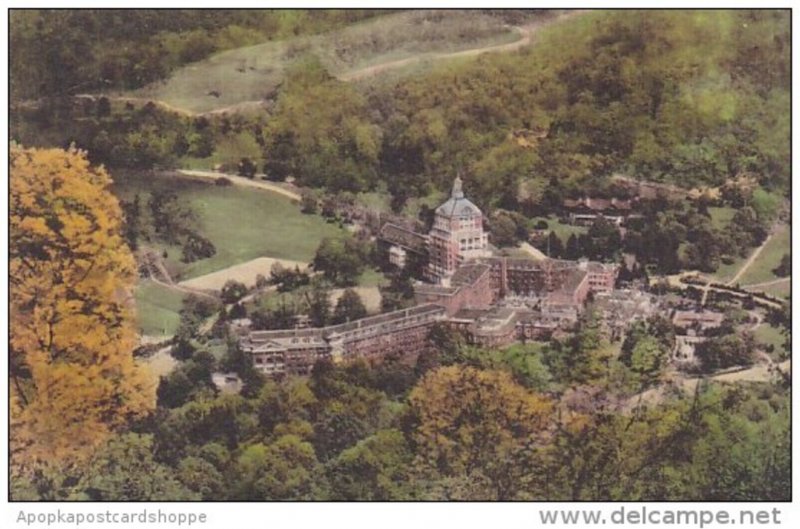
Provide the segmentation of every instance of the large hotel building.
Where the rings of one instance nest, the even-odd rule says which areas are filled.
[[[255,367],[268,375],[307,374],[318,359],[329,358],[338,361],[360,358],[375,362],[390,355],[414,356],[426,353],[428,332],[434,324],[441,323],[461,330],[472,343],[484,346],[498,347],[522,340],[547,337],[558,329],[569,328],[575,324],[590,293],[608,293],[613,290],[617,273],[617,265],[583,261],[518,259],[491,255],[481,210],[464,196],[461,179],[456,177],[450,198],[436,210],[433,226],[427,236],[396,225],[384,225],[380,236],[392,262],[401,267],[409,260],[409,254],[425,257],[425,281],[415,285],[416,306],[328,327],[266,331],[238,330],[240,347],[252,356]]]

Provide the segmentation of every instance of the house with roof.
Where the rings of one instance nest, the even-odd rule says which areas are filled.
[[[426,236],[415,232],[397,224],[390,222],[386,222],[381,228],[377,237],[379,248],[387,257],[389,263],[401,269],[406,267],[413,260],[416,262],[427,263],[428,245],[428,240]]]
[[[612,198],[610,199],[600,198],[585,197],[578,199],[565,199],[563,202],[563,208],[568,212],[570,224],[579,225],[591,225],[597,219],[602,217],[619,226],[623,225],[632,212],[633,204],[632,200]]]

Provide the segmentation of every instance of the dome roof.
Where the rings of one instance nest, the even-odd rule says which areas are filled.
[[[455,178],[450,198],[436,209],[436,214],[451,217],[456,217],[477,216],[482,214],[480,209],[473,203],[469,199],[465,198],[462,188],[462,182],[459,176]]]
[[[469,200],[465,198],[456,199],[450,198],[436,209],[437,214],[443,215],[451,217],[456,216],[474,216],[481,215],[480,209],[473,203]]]

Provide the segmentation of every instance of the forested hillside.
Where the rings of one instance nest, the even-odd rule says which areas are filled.
[[[780,13],[732,12],[614,12],[592,13],[552,30],[527,52],[508,56],[482,58],[474,64],[459,67],[395,87],[388,96],[382,94],[373,100],[384,103],[383,115],[394,123],[407,118],[409,124],[391,145],[420,152],[427,173],[446,178],[453,164],[469,167],[482,192],[499,177],[511,182],[525,174],[583,188],[592,178],[613,171],[627,171],[641,178],[675,182],[681,185],[717,184],[741,171],[755,171],[766,186],[785,186],[788,182],[788,148],[789,48],[788,18]],[[520,149],[507,140],[508,133],[518,129],[548,132],[532,150]]]
[[[14,10],[11,14],[10,32],[11,62],[11,99],[27,99],[48,96],[61,96],[96,90],[137,88],[156,80],[162,79],[178,66],[203,59],[217,51],[324,31],[385,13],[377,10],[200,10],[196,9],[168,10],[52,10]]]
[[[786,188],[789,174],[789,27],[786,13],[739,11],[713,12],[627,12],[612,11],[586,14],[548,29],[535,45],[520,53],[481,57],[475,62],[458,65],[369,94],[368,108],[379,113],[383,136],[382,169],[391,176],[412,173],[403,182],[421,187],[432,178],[444,187],[457,167],[468,173],[467,182],[476,188],[476,195],[502,200],[501,193],[515,193],[518,181],[527,177],[568,189],[592,187],[598,177],[614,171],[628,172],[639,178],[673,182],[689,187],[703,183],[716,185],[744,170],[756,173],[761,183],[769,188]],[[524,146],[508,137],[515,131],[530,131],[534,139]],[[294,91],[288,98],[301,97]]]
[[[620,172],[635,179],[669,183],[684,188],[717,187],[734,180],[754,182],[743,195],[738,191],[697,205],[700,216],[676,210],[673,223],[664,203],[649,209],[648,221],[627,236],[624,250],[665,273],[682,267],[712,272],[743,257],[766,236],[788,191],[790,170],[789,12],[777,10],[617,11],[571,12],[560,17],[553,13],[481,12],[469,16],[537,27],[528,44],[516,50],[444,60],[413,71],[345,81],[331,72],[331,55],[366,46],[376,58],[424,45],[413,41],[393,49],[396,38],[378,38],[374,27],[388,27],[392,36],[411,19],[435,23],[439,16],[402,13],[382,16],[326,34],[329,40],[349,35],[336,50],[323,53],[317,45],[298,51],[263,105],[240,112],[198,114],[174,110],[157,100],[106,97],[46,98],[39,104],[17,104],[10,116],[12,138],[25,145],[67,147],[72,143],[88,151],[90,161],[114,168],[143,169],[183,167],[239,172],[242,166],[271,180],[294,179],[296,184],[332,194],[368,192],[401,213],[407,204],[445,190],[458,172],[468,192],[485,211],[507,210],[531,218],[558,215],[564,198],[583,195],[610,196],[619,192],[610,176]],[[360,17],[364,14],[294,15],[278,12],[285,25],[272,36],[279,40],[296,23],[300,35]],[[758,218],[757,225],[715,221],[708,205],[737,208],[752,205],[735,220]],[[32,59],[30,68],[14,67],[63,86],[66,81],[52,79],[68,69],[44,68]],[[607,244],[603,259],[619,258],[620,244]],[[412,33],[428,45],[435,40],[427,27]],[[575,247],[564,234],[554,247]],[[228,34],[235,25],[235,16],[218,34]],[[517,216],[514,222],[522,229],[529,221]],[[198,14],[195,25],[212,23]],[[217,30],[195,30],[205,35],[217,35]],[[24,22],[14,35],[27,35]],[[36,42],[22,49],[42,50]],[[72,72],[88,82],[91,75]],[[452,23],[446,30],[457,39]],[[51,45],[49,52],[67,53]]]
[[[637,178],[677,183],[682,186],[717,185],[739,174],[750,173],[768,190],[787,190],[789,170],[789,19],[783,11],[603,11],[576,14],[541,30],[530,45],[519,51],[442,62],[435,67],[397,80],[348,82],[336,79],[313,51],[298,54],[268,109],[235,116],[153,117],[164,109],[151,105],[143,115],[138,107],[99,103],[96,111],[52,109],[15,116],[11,133],[26,144],[74,142],[88,149],[94,160],[123,166],[192,165],[249,157],[276,179],[294,175],[302,184],[356,191],[385,186],[400,200],[444,188],[457,170],[462,172],[468,188],[486,205],[517,207],[519,184],[525,183],[529,201],[539,201],[546,186],[558,195],[605,186],[604,176],[619,171]],[[63,66],[14,55],[14,89],[53,94],[53,88],[96,82],[96,72],[64,67],[67,51],[81,55],[79,42],[40,50],[48,42],[43,36],[40,43],[22,48]],[[187,57],[160,68],[143,65],[119,69],[157,78]],[[38,33],[16,29],[11,39],[31,38]],[[202,35],[228,34],[235,25],[218,31],[195,30]],[[81,62],[81,68],[102,68],[100,59]],[[151,45],[109,47],[131,53]],[[115,86],[135,86],[144,80],[115,80]],[[307,32],[324,22],[297,23]],[[357,14],[331,16],[330,25]],[[231,42],[210,46],[209,50],[230,46]],[[37,26],[33,20],[14,27]],[[128,148],[147,154],[126,154]]]

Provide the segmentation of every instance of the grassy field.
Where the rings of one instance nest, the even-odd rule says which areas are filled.
[[[782,256],[790,250],[790,237],[788,226],[782,225],[758,257],[736,282],[743,286],[749,284],[771,281],[778,278],[771,272],[779,263]],[[747,259],[738,257],[730,264],[722,264],[712,276],[723,283],[732,279],[744,264]]]
[[[141,280],[138,285],[135,294],[137,310],[137,318],[139,329],[141,334],[152,336],[170,336],[176,331],[180,318],[178,314],[182,304],[183,295],[179,292],[169,289],[149,280]]]
[[[720,282],[725,283],[732,279],[743,265],[747,258],[741,258],[737,257],[731,264],[721,264],[715,272],[711,276]]]
[[[303,37],[234,49],[217,54],[205,60],[180,68],[167,80],[149,86],[128,95],[157,99],[175,107],[196,112],[207,112],[249,101],[257,101],[270,97],[281,82],[286,68],[299,58],[309,55],[316,55],[333,75],[342,75],[376,64],[435,53],[451,52],[510,42],[519,38],[519,34],[499,18],[475,11],[426,11],[406,12],[377,17],[334,32],[312,37]]]
[[[779,265],[784,254],[789,253],[791,249],[790,232],[789,227],[785,225],[781,225],[772,237],[767,243],[758,257],[745,272],[740,279],[740,284],[744,285],[767,282],[779,278],[771,271]]]
[[[785,337],[780,329],[764,323],[760,325],[755,329],[754,334],[756,341],[766,346],[772,345],[774,348],[772,355],[773,360],[782,360],[785,352],[784,344],[785,342]]]
[[[723,229],[729,224],[737,209],[730,207],[709,207],[708,210],[711,217],[711,221],[713,226],[718,229]]]
[[[785,281],[777,284],[751,289],[747,289],[749,290],[762,292],[776,297],[785,299],[789,299],[791,292],[791,281]]]
[[[584,226],[578,226],[560,222],[557,217],[536,217],[531,219],[530,226],[534,227],[536,223],[542,220],[548,223],[547,231],[554,231],[564,244],[570,236],[574,234],[576,235],[587,233],[588,228]]]
[[[709,207],[708,210],[710,214],[712,226],[717,229],[722,230],[728,226],[736,211],[733,207]],[[715,279],[721,282],[726,282],[735,276],[746,260],[746,258],[742,258],[736,257],[732,263],[728,264],[721,263],[717,270],[712,275]]]
[[[382,285],[388,282],[387,278],[379,271],[371,268],[364,271],[361,275],[358,280],[358,286],[363,287],[374,287]]]
[[[320,216],[302,214],[297,205],[285,197],[266,191],[233,186],[224,187],[168,174],[145,175],[131,174],[117,179],[114,192],[127,199],[138,193],[145,208],[150,193],[173,190],[179,195],[180,201],[188,205],[197,217],[196,224],[199,232],[215,245],[216,253],[213,257],[188,264],[180,263],[180,249],[171,248],[167,259],[171,270],[176,272],[176,280],[189,279],[263,256],[307,262],[311,260],[322,238],[343,233],[337,226],[328,223]]]
[[[263,151],[256,141],[254,136],[248,132],[241,132],[233,135],[225,135],[216,142],[212,155],[205,158],[198,158],[187,156],[181,157],[179,166],[183,169],[210,170],[219,165],[229,170],[236,167],[242,158],[249,158],[254,161],[262,158]]]

